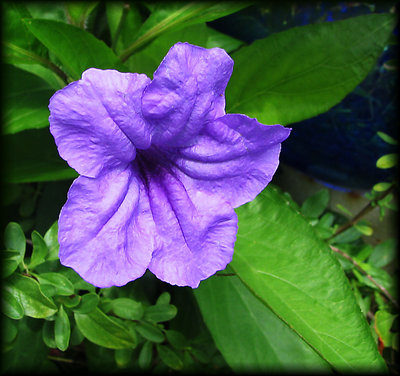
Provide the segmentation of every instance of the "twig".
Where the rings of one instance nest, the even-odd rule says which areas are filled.
[[[374,280],[374,278],[369,275],[351,256],[336,247],[330,245],[330,247],[334,252],[338,253],[342,256],[348,260],[354,265],[356,269],[366,276],[387,298],[394,304],[396,308],[399,308],[398,302],[394,299],[392,295],[380,284]]]
[[[354,225],[361,219],[375,208],[378,201],[379,201],[386,197],[394,188],[394,186],[392,186],[382,194],[382,195],[375,199],[370,201],[363,209],[348,222],[343,225],[337,229],[335,233],[330,237],[325,240],[329,241],[331,240],[335,237],[341,233],[342,233]]]

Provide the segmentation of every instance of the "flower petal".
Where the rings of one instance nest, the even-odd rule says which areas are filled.
[[[224,92],[232,72],[234,62],[224,50],[217,48],[207,49],[185,43],[177,43],[171,48],[154,74],[154,79],[145,91],[142,100],[142,109],[144,118],[154,126],[153,144],[159,145],[178,146],[187,145],[192,138],[199,133],[206,122],[224,114],[225,103]]]
[[[137,179],[135,171],[131,167],[126,169],[114,169],[102,174],[96,178],[78,177],[72,185],[68,193],[68,199],[60,214],[59,223],[59,239],[60,247],[59,256],[62,264],[71,267],[81,275],[83,279],[96,286],[101,287],[120,286],[141,276],[145,271],[150,261],[155,241],[155,229],[146,193],[142,183]]]
[[[188,191],[180,181],[171,174],[165,172],[161,175],[155,176],[148,179],[149,195],[151,208],[161,245],[153,253],[151,262],[149,266],[150,271],[163,281],[181,286],[190,286],[194,288],[199,285],[200,281],[209,277],[219,270],[223,270],[232,258],[237,229],[237,217],[232,207],[219,198],[213,195],[208,195],[199,191]]]
[[[186,148],[175,149],[175,154],[170,157],[181,172],[177,173],[186,186],[212,193],[221,196],[235,208],[252,200],[265,188],[272,178],[278,166],[280,150],[280,143],[288,137],[290,130],[279,125],[264,125],[244,115],[230,114],[217,119],[213,122],[208,124],[203,131],[202,135],[198,136],[194,145]]]
[[[79,174],[89,177],[96,177],[104,167],[111,168],[115,166],[125,165],[135,158],[136,148],[147,148],[151,142],[151,130],[144,121],[141,114],[141,97],[144,89],[150,81],[148,76],[129,73],[123,73],[113,70],[102,70],[91,68],[84,72],[81,80],[71,83],[63,89],[56,92],[50,100],[50,130],[54,137],[60,154]]]

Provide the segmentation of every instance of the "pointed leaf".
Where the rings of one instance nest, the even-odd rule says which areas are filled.
[[[248,288],[235,276],[221,276],[217,275],[201,283],[199,288],[194,291],[198,303],[205,321],[219,349],[227,362],[234,371],[240,373],[277,372],[289,371],[297,369],[313,372],[319,371],[330,372],[330,366],[306,343],[283,322],[264,304],[254,296]]]
[[[48,253],[48,248],[43,238],[37,231],[33,231],[31,237],[33,245],[32,255],[31,256],[29,265],[29,269],[32,270],[37,266],[44,262]]]
[[[128,331],[122,326],[103,313],[100,309],[96,308],[95,310],[87,314],[83,314],[75,312],[74,315],[78,328],[86,338],[97,345],[111,349],[122,349],[135,347],[136,343],[134,339]]]
[[[54,331],[54,336],[56,345],[59,350],[64,351],[68,348],[69,344],[70,334],[71,336],[70,323],[69,318],[62,305],[61,305],[58,312],[55,320]]]
[[[91,67],[103,69],[123,69],[118,58],[106,44],[88,32],[74,26],[61,22],[49,20],[31,19],[26,19],[25,23],[28,28],[33,34],[39,40],[48,48],[50,52],[54,53],[61,62],[69,75],[75,80],[79,79],[83,71]]]
[[[348,281],[335,256],[327,245],[316,236],[312,228],[302,216],[288,204],[283,195],[270,186],[252,202],[237,209],[239,220],[239,232],[231,267],[254,294],[266,304],[302,338],[338,371],[358,370],[362,369],[380,371],[385,369],[385,363],[378,352],[367,323],[358,306]]]
[[[13,274],[7,281],[4,287],[12,294],[15,296],[24,309],[25,315],[35,318],[45,318],[50,316],[57,312],[57,308],[51,299],[45,296],[40,289],[38,282],[32,278],[18,274]]]
[[[292,28],[272,35],[266,38],[254,41],[251,45],[243,47],[231,55],[235,63],[234,71],[227,89],[227,113],[243,113],[251,117],[256,117],[261,123],[286,125],[312,117],[326,111],[338,103],[361,82],[372,68],[387,42],[395,23],[396,17],[391,14],[370,14],[339,21],[321,23]]]

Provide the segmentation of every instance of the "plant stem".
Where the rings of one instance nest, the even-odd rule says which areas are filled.
[[[335,233],[330,237],[325,240],[328,241],[328,242],[341,233],[342,233],[354,225],[377,206],[377,202],[381,200],[387,196],[394,188],[394,186],[391,186],[388,190],[384,191],[382,195],[375,199],[370,201],[363,209],[348,222],[343,225],[337,229]]]
[[[334,246],[330,245],[330,248],[335,252],[339,254],[348,260],[354,265],[356,269],[366,276],[387,298],[394,304],[396,308],[399,308],[398,302],[396,301],[392,295],[388,292],[386,288],[385,288],[377,282],[358,264],[356,260],[354,260],[351,256]]]
[[[117,42],[121,32],[123,24],[125,23],[130,6],[128,3],[124,3],[123,8],[123,12],[119,23],[114,37],[112,41],[111,47],[114,52],[116,52],[116,48]]]

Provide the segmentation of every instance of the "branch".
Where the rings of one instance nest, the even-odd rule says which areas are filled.
[[[337,229],[335,233],[333,235],[326,239],[326,241],[330,241],[331,240],[338,235],[354,225],[366,215],[374,209],[379,201],[383,199],[390,193],[391,193],[394,188],[394,185],[387,190],[380,196],[371,201],[356,215],[348,222],[343,225]]]
[[[356,269],[366,276],[387,298],[394,304],[396,308],[399,308],[399,304],[387,290],[387,289],[373,279],[357,262],[351,256],[339,249],[331,245],[330,244],[330,248],[335,252],[339,254],[348,260],[354,265]]]

